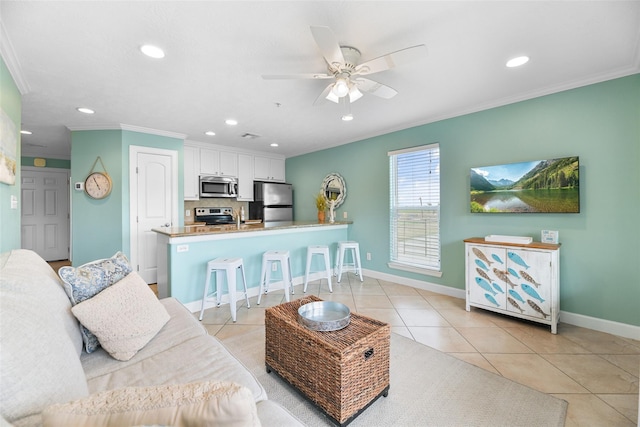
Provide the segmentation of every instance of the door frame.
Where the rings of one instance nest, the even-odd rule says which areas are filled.
[[[129,148],[129,222],[130,247],[130,262],[132,266],[139,266],[138,253],[138,238],[137,227],[137,202],[138,198],[137,171],[137,155],[142,154],[161,155],[171,157],[172,176],[171,179],[171,189],[173,204],[171,208],[171,221],[172,225],[176,225],[179,220],[178,212],[179,210],[178,201],[179,193],[178,184],[179,180],[178,159],[178,151],[151,147],[131,145]]]

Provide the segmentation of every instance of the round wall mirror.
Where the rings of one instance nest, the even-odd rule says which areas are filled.
[[[322,183],[321,190],[325,197],[328,201],[335,200],[335,208],[339,207],[344,201],[346,197],[346,186],[345,182],[343,178],[340,174],[336,173],[329,173],[324,179]]]

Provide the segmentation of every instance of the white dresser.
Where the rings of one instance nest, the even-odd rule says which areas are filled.
[[[529,244],[523,244],[488,242],[483,238],[465,238],[465,264],[466,310],[469,311],[472,306],[549,325],[552,333],[556,335],[560,309],[559,298],[559,265],[560,245],[534,242]]]

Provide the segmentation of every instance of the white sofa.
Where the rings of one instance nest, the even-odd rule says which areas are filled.
[[[264,426],[299,426],[303,424],[277,403],[268,400],[264,389],[254,376],[215,338],[210,336],[190,312],[175,299],[169,298],[159,300],[171,317],[158,333],[128,361],[118,361],[101,348],[89,354],[84,351],[78,322],[71,311],[71,303],[58,276],[45,261],[32,251],[16,250],[0,254],[0,408],[2,419],[0,425],[33,426],[48,424],[42,412],[51,405],[90,399],[104,391],[161,386],[179,388],[183,385],[216,382],[231,382],[249,390],[260,424]]]

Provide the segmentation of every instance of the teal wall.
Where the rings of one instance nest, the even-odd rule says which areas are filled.
[[[70,169],[71,167],[71,161],[66,159],[59,159],[45,158],[46,162],[45,168],[49,168]],[[34,167],[34,163],[35,157],[30,157],[22,156],[21,159],[21,165],[24,166]]]
[[[0,253],[21,247],[21,233],[20,226],[21,222],[20,199],[20,149],[21,111],[21,95],[3,59],[0,56],[0,107],[5,114],[10,118],[14,125],[14,129],[17,135],[16,162],[16,185],[9,185],[4,183],[0,183]],[[12,209],[10,204],[11,196],[15,196],[18,201],[18,209]]]
[[[316,215],[313,199],[325,174],[338,171],[345,179],[348,191],[346,200],[337,213],[340,220],[345,210],[354,222],[348,237],[360,242],[361,253],[372,253],[372,261],[362,260],[365,269],[429,282],[464,290],[464,238],[494,234],[531,236],[539,242],[541,229],[559,230],[561,246],[561,311],[633,325],[640,325],[640,281],[640,115],[640,74],[626,77],[408,129],[309,154],[286,159],[287,181],[294,183],[294,207],[296,220],[312,220]],[[441,150],[441,209],[442,277],[438,278],[389,269],[389,194],[388,151],[425,144],[439,142]],[[581,210],[578,214],[469,214],[469,168],[474,167],[565,156],[580,156]]]
[[[83,182],[99,155],[113,182],[112,192],[107,198],[100,200],[91,199],[83,192],[72,191],[72,259],[74,265],[80,265],[93,260],[112,256],[116,251],[122,251],[130,257],[129,147],[133,145],[175,150],[179,152],[179,210],[179,220],[182,225],[184,220],[182,166],[183,141],[179,139],[123,130],[72,131],[71,152],[71,182]],[[95,171],[102,171],[99,161]]]

